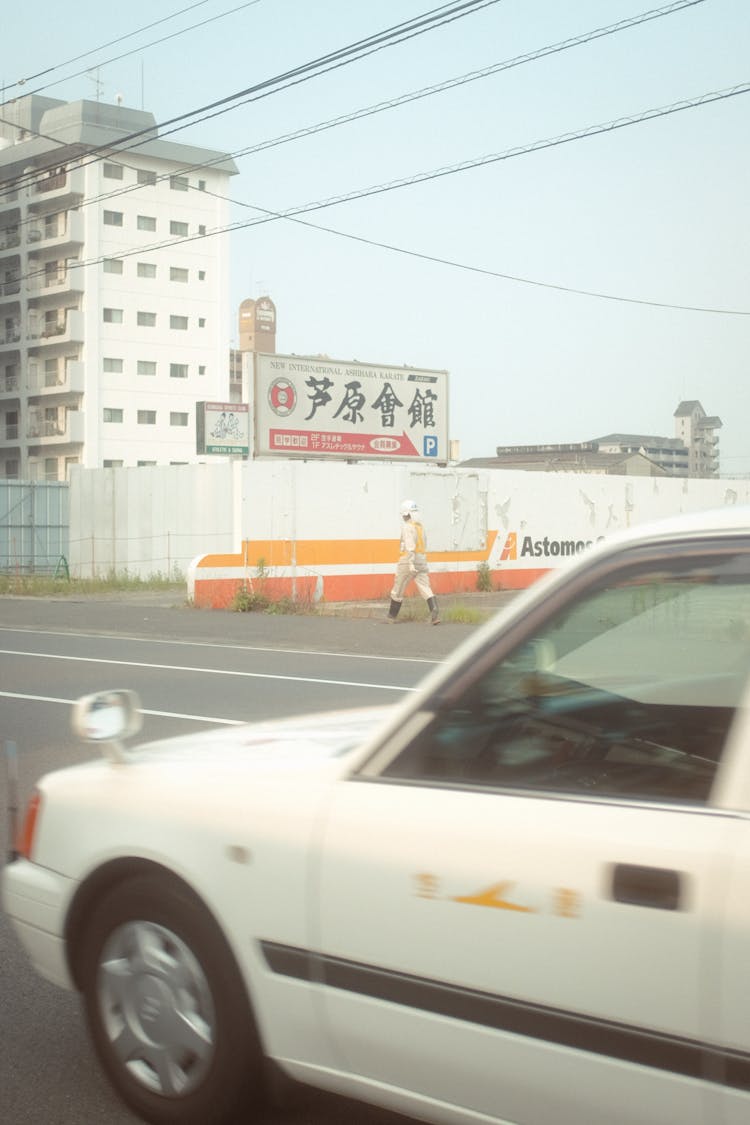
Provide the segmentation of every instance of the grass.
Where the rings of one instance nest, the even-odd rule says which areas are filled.
[[[441,623],[470,624],[479,624],[487,620],[487,613],[461,603],[446,605],[438,599],[441,619]],[[426,623],[429,619],[429,613],[423,599],[404,599],[398,620],[405,622],[415,622]]]
[[[273,601],[261,591],[256,591],[249,588],[239,588],[235,594],[228,608],[234,612],[245,613],[251,612],[281,615],[300,614],[310,615],[315,614],[319,611],[310,599],[297,599],[290,597],[283,597]]]
[[[60,576],[32,574],[0,574],[0,595],[14,595],[46,597],[55,596],[77,596],[127,592],[171,590],[185,590],[185,580],[179,576],[154,575],[145,579],[123,573],[117,574],[113,573],[100,578],[68,578]]]

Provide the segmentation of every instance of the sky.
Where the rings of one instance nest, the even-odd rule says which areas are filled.
[[[506,158],[310,212],[301,223],[282,218],[229,234],[232,261],[230,334],[235,342],[240,301],[268,293],[277,307],[277,352],[446,370],[450,373],[449,438],[460,442],[460,458],[492,457],[498,445],[588,441],[615,431],[674,436],[674,411],[682,399],[698,399],[708,414],[720,416],[721,474],[750,474],[750,92],[529,152],[533,145],[750,83],[750,4],[745,0],[702,0],[683,10],[504,69],[492,75],[240,158],[229,186],[233,222],[357,192],[504,153]],[[223,98],[436,8],[438,0],[325,1],[297,0],[132,0],[126,4],[38,2],[16,6],[0,41],[0,82],[7,98],[32,91],[71,101],[87,98],[149,110],[159,123]],[[644,0],[488,0],[486,7],[409,40],[172,134],[170,139],[232,153],[548,47],[671,5]]]

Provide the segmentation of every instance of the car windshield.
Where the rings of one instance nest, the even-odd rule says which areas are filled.
[[[734,713],[743,698],[750,662],[750,565],[745,554],[665,567],[634,567],[592,589],[556,614],[504,658],[479,673],[458,699],[443,707],[411,747],[387,768],[386,775],[549,791],[697,802],[706,802]]]

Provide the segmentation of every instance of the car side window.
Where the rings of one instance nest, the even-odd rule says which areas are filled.
[[[701,804],[708,799],[732,719],[744,692],[750,663],[750,561],[741,553],[655,565],[636,564],[618,572],[558,612],[512,651],[483,672],[458,697],[441,706],[423,731],[381,772],[385,778],[441,784],[507,788],[558,794]]]

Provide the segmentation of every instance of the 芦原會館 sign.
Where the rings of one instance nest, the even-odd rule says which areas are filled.
[[[256,455],[390,459],[437,462],[448,460],[448,372],[295,356],[260,354],[255,356],[254,387]]]

